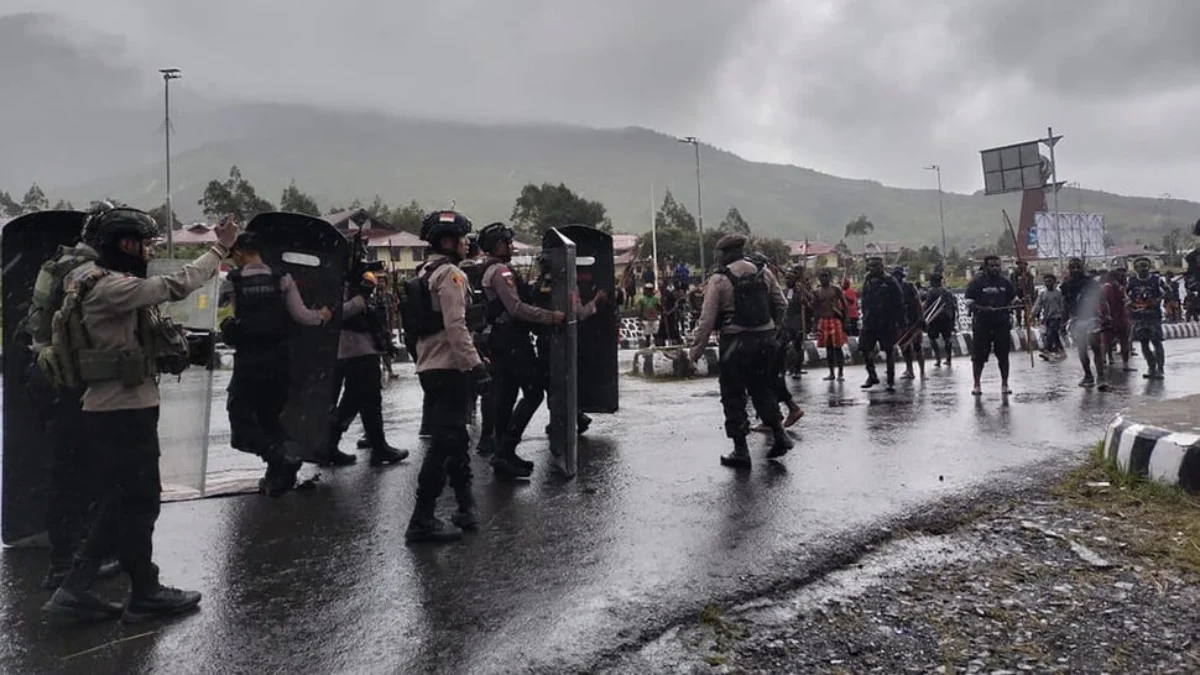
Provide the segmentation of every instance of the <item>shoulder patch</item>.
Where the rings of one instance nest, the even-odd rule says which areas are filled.
[[[463,284],[465,279],[465,275],[460,272],[456,271],[452,271],[451,276],[452,280],[456,285],[461,287]]]

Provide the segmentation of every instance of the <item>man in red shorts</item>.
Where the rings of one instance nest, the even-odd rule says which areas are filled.
[[[822,269],[818,275],[819,285],[814,294],[814,313],[817,320],[817,347],[825,349],[827,366],[830,374],[823,379],[826,381],[843,380],[844,357],[843,348],[847,342],[844,326],[846,314],[846,302],[842,290],[831,283],[831,271]]]

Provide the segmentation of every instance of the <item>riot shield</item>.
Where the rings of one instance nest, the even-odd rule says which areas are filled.
[[[552,329],[550,345],[550,376],[547,400],[550,416],[550,445],[558,469],[568,478],[574,477],[577,471],[577,368],[578,364],[577,321],[574,301],[576,292],[576,244],[557,228],[546,232],[543,238],[543,251],[549,261],[552,280],[552,307],[567,314],[564,324]]]
[[[193,365],[178,376],[162,375],[159,382],[160,400],[160,422],[159,426],[161,482],[165,499],[171,499],[203,496],[208,472],[209,445],[214,383],[214,371],[203,365]],[[212,335],[216,329],[218,303],[221,282],[218,275],[184,299],[164,304],[160,310],[189,333],[189,341],[211,352],[213,345]],[[152,259],[148,269],[149,277],[176,273],[191,261],[185,259]],[[194,359],[206,364],[211,362],[211,358]]]
[[[47,211],[19,217],[6,224],[0,236],[0,255],[3,265],[3,434],[2,477],[0,481],[0,537],[6,545],[26,543],[45,530],[45,495],[48,473],[46,448],[48,444],[36,415],[26,387],[28,371],[33,362],[31,353],[17,337],[17,328],[27,313],[32,297],[33,286],[41,265],[61,245],[72,245],[78,241],[85,214],[77,211]]]
[[[595,315],[579,323],[577,333],[579,361],[577,366],[579,411],[594,413],[616,413],[619,406],[619,388],[618,341],[620,322],[615,301],[615,273],[612,236],[587,225],[572,225],[558,228],[558,232],[575,243],[575,260],[579,299],[583,303],[590,302],[601,289],[607,294],[609,301],[600,307]]]
[[[301,214],[276,212],[257,215],[246,228],[260,237],[265,249],[264,260],[275,269],[280,269],[292,276],[306,305],[311,308],[326,306],[333,310],[333,319],[322,326],[309,327],[294,325],[289,345],[290,359],[290,388],[288,402],[283,415],[283,423],[289,437],[289,452],[309,462],[323,462],[328,454],[330,412],[336,401],[334,370],[337,359],[344,284],[350,244],[333,225],[322,219]]]

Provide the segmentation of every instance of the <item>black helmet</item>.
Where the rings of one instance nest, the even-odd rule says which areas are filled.
[[[100,242],[97,236],[97,227],[100,221],[99,217],[106,212],[117,208],[116,203],[112,200],[106,199],[93,202],[91,206],[86,213],[80,237],[84,243],[94,247],[98,247]]]
[[[472,231],[472,224],[466,217],[459,213],[449,210],[431,212],[423,219],[420,234],[420,238],[435,247],[443,236],[452,236],[463,237]]]
[[[907,273],[904,267],[898,265],[893,267],[891,273],[894,277],[901,278],[906,278]]]
[[[243,232],[238,235],[231,248],[230,251],[244,250],[253,251],[259,253],[263,252],[262,240],[254,233],[250,232]]]
[[[85,226],[85,234],[90,228],[92,239],[99,245],[108,244],[123,238],[152,239],[159,235],[159,226],[150,215],[143,211],[128,207],[115,207],[105,209],[91,216]]]
[[[472,233],[467,236],[468,246],[467,258],[473,258],[479,254],[481,250],[478,241],[478,236],[476,233]]]
[[[484,227],[480,232],[478,237],[480,248],[486,253],[490,254],[498,242],[502,241],[507,241],[511,242],[514,238],[515,232],[511,226],[501,222],[493,222]]]

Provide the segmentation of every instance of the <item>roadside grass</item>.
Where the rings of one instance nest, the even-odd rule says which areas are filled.
[[[1162,563],[1168,563],[1194,575],[1200,575],[1200,500],[1178,487],[1160,484],[1141,477],[1130,476],[1121,472],[1114,463],[1104,456],[1102,443],[1098,443],[1092,450],[1086,463],[1066,476],[1053,490],[1056,496],[1075,506],[1103,514],[1109,518],[1127,544],[1129,553]]]

